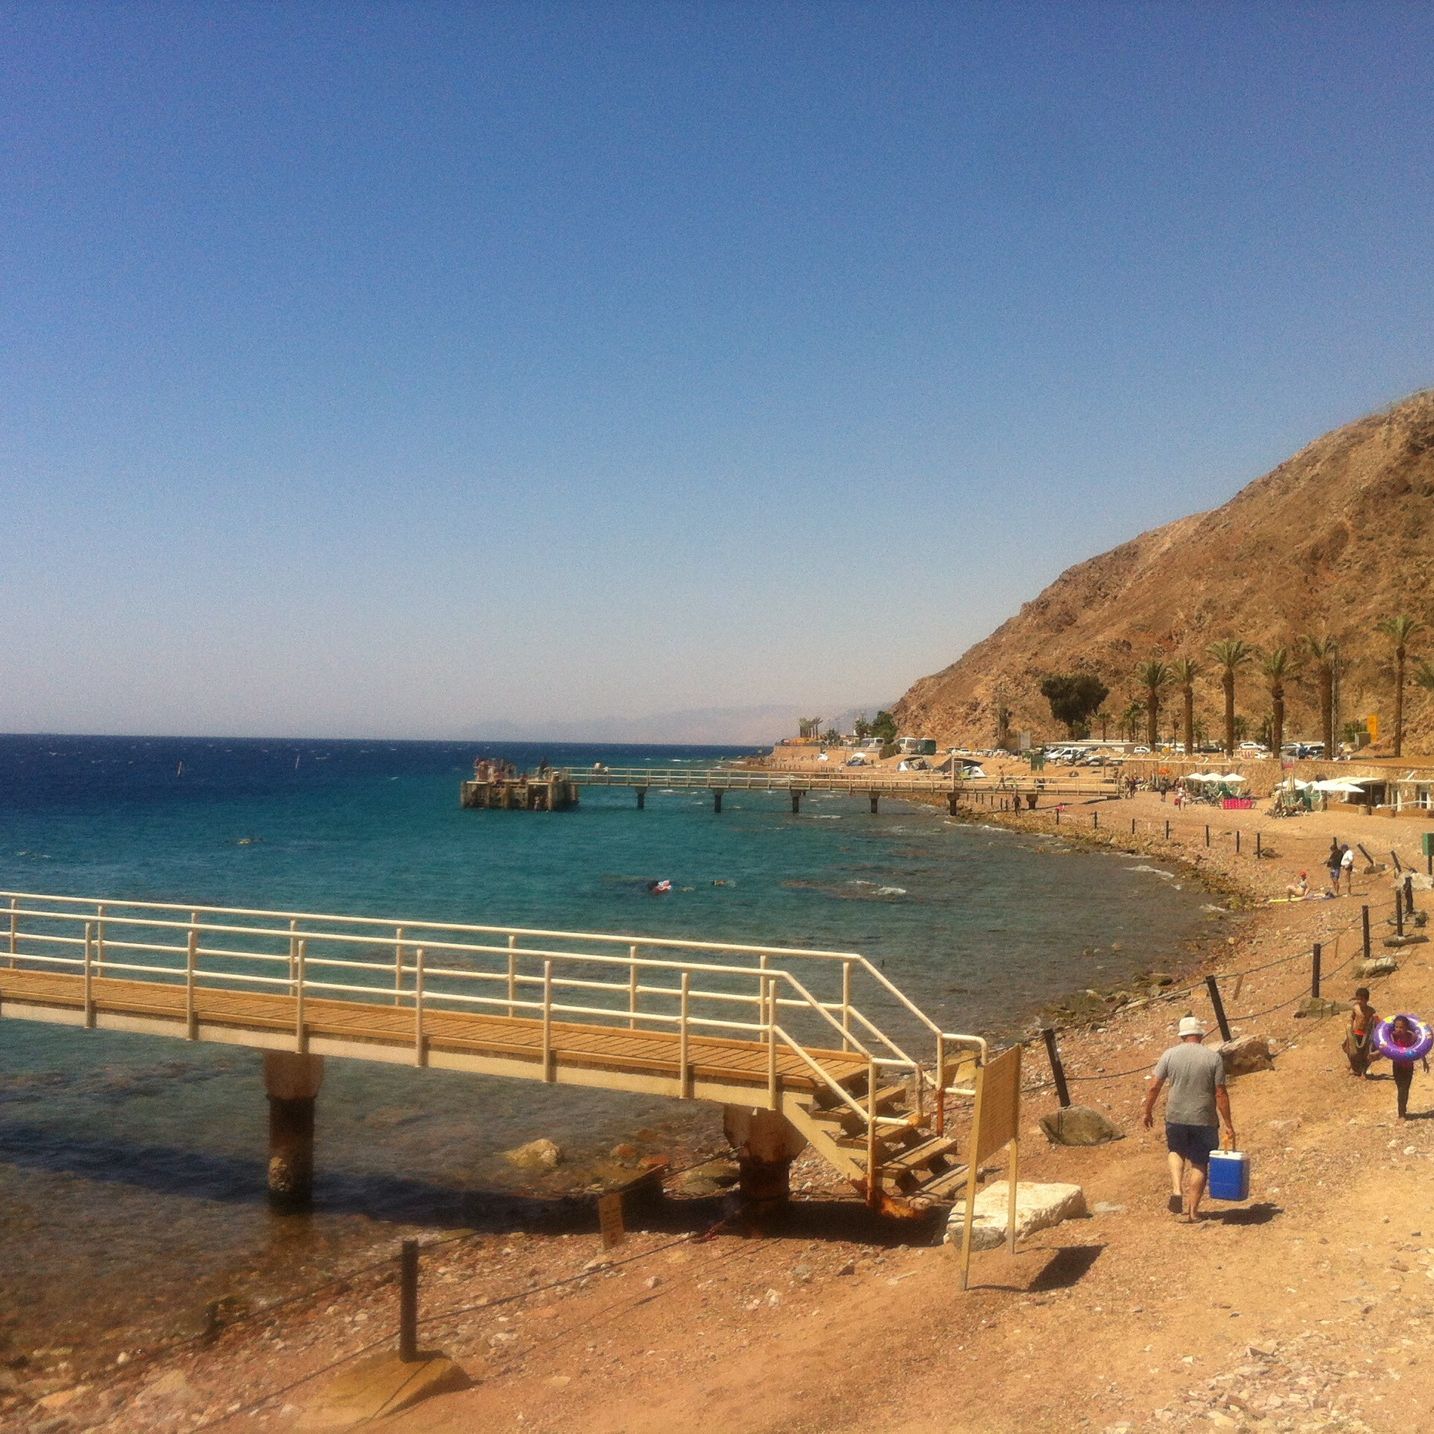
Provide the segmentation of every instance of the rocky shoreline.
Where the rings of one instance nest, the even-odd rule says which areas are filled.
[[[1218,813],[1218,842],[1203,847],[1205,811],[1177,813],[1145,793],[1108,808],[1137,819],[1142,835],[1060,829],[1058,834],[1185,867],[1241,906],[1230,927],[1151,987],[1062,1023],[1061,1048],[1077,1101],[1100,1113],[1124,1138],[1086,1149],[1049,1145],[1034,1122],[1057,1109],[1039,1053],[1029,1052],[1023,1178],[1073,1180],[1084,1187],[1091,1216],[1030,1238],[1013,1259],[1000,1250],[978,1256],[973,1293],[954,1296],[937,1223],[875,1221],[809,1152],[793,1166],[794,1205],[775,1238],[756,1239],[724,1192],[731,1173],[720,1155],[668,1182],[668,1195],[631,1216],[626,1244],[604,1253],[590,1196],[514,1205],[506,1230],[432,1232],[424,1258],[424,1329],[479,1383],[393,1420],[394,1429],[667,1430],[676,1419],[717,1418],[738,1431],[847,1431],[880,1423],[909,1433],[995,1428],[994,1422],[952,1423],[952,1391],[981,1389],[985,1407],[1032,1429],[1379,1430],[1390,1379],[1420,1408],[1434,1392],[1407,1344],[1434,1326],[1425,1272],[1434,1277],[1434,1237],[1422,1216],[1434,1121],[1394,1131],[1386,1082],[1352,1082],[1340,1069],[1338,1024],[1294,1015],[1309,982],[1309,945],[1323,941],[1336,995],[1348,984],[1363,900],[1382,907],[1391,888],[1387,873],[1361,874],[1354,899],[1271,906],[1294,865],[1316,866],[1331,834],[1327,818],[1280,826],[1277,857],[1234,852],[1233,830],[1252,834],[1265,819],[1258,812]],[[37,1379],[13,1370],[3,1416],[18,1429],[294,1428],[334,1365],[393,1337],[393,1269],[391,1259],[299,1300],[235,1313],[177,1349],[120,1351],[101,1369],[62,1359]],[[1197,986],[1210,973],[1224,986],[1235,1034],[1264,1041],[1274,1066],[1239,1076],[1233,1092],[1237,1123],[1258,1164],[1257,1198],[1181,1236],[1178,1288],[1162,1278],[1174,1251],[1159,1144],[1137,1122],[1144,1077],[1185,1008],[1209,1015]],[[1376,985],[1377,1006],[1420,1009],[1434,994],[1422,947]],[[832,1329],[882,1363],[910,1372],[901,1389],[862,1380],[859,1365],[830,1357]],[[1046,818],[979,812],[979,820],[1035,831]],[[909,1319],[912,1307],[940,1313],[939,1321]],[[761,1401],[733,1396],[761,1381]]]

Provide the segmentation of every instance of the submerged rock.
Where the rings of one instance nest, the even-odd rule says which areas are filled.
[[[541,1138],[504,1152],[503,1157],[512,1164],[521,1168],[554,1170],[564,1160],[562,1149],[554,1142],[545,1138]]]

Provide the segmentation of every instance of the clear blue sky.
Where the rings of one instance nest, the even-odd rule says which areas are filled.
[[[1070,563],[1230,494],[1321,432],[1434,381],[1433,7],[1416,4],[51,4],[0,8],[0,730],[456,736],[483,722],[793,701],[817,711],[899,692],[957,656]]]

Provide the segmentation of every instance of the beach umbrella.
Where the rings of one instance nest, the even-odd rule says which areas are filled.
[[[1217,780],[1229,783],[1244,783],[1247,779],[1239,773],[1230,772],[1218,777]]]
[[[1363,795],[1363,787],[1350,779],[1331,779],[1313,783],[1314,789],[1323,792]]]

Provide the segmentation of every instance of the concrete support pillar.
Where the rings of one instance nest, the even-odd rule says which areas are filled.
[[[949,813],[953,816],[958,815],[959,799],[957,794],[953,792],[949,795],[948,804]]]
[[[740,1172],[739,1189],[744,1204],[757,1214],[775,1212],[785,1205],[790,1195],[790,1164],[807,1145],[806,1138],[779,1111],[726,1104],[724,1108],[724,1133],[736,1153]]]
[[[270,1203],[275,1209],[287,1212],[306,1209],[311,1201],[313,1171],[314,1103],[323,1079],[323,1058],[287,1052],[264,1052],[264,1083],[269,1104],[268,1190]]]
[[[715,814],[720,814],[722,811],[722,801],[724,793],[721,789],[713,789],[713,809]]]
[[[797,815],[800,810],[800,802],[803,794],[800,790],[793,789],[790,794],[791,798],[791,806],[792,814]]]
[[[647,788],[636,788],[637,808],[639,810],[645,809],[645,801],[647,793]]]
[[[871,814],[875,815],[878,813],[879,799],[877,792],[871,792],[869,795],[870,809]]]

